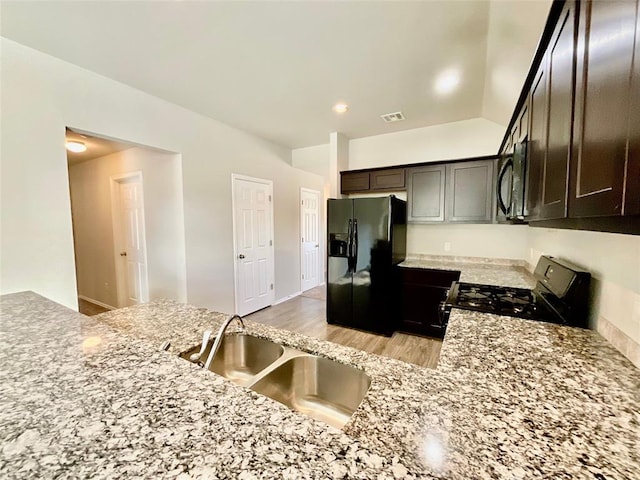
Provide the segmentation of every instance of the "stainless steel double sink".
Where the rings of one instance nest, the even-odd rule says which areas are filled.
[[[210,370],[236,383],[275,400],[294,410],[341,429],[348,421],[360,404],[369,389],[371,380],[363,371],[331,360],[275,343],[269,340],[245,334],[227,334],[223,338],[219,349],[211,365]],[[209,354],[215,340],[211,339],[202,355],[195,361],[190,357],[200,352],[200,344],[180,354],[180,357],[202,365]]]

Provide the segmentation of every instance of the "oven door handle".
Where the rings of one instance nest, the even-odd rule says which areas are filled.
[[[448,319],[449,319],[452,307],[451,301],[454,301],[450,297],[455,286],[458,281],[453,281],[451,285],[445,292],[444,300],[439,303],[438,316],[439,328],[446,328],[448,324]]]
[[[437,315],[438,323],[436,326],[442,328],[446,328],[451,311],[451,306],[446,301],[442,301],[439,305],[438,316]]]

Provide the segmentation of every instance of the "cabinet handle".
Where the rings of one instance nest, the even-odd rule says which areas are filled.
[[[122,253],[121,251],[120,256],[126,257],[127,256],[127,252],[125,251],[123,252]]]
[[[244,259],[246,257],[242,254],[241,254],[237,257],[240,259]]]

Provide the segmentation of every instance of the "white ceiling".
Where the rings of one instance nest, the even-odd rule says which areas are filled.
[[[304,2],[201,2],[179,1],[153,2],[59,2],[0,2],[1,33],[6,37],[285,146],[295,148],[327,143],[329,133],[336,131],[355,138],[479,117],[486,111],[485,78],[490,78],[491,58],[500,58],[500,43],[486,48],[492,29],[509,32],[505,55],[517,55],[517,65],[505,73],[519,93],[551,0],[504,2],[470,1]],[[438,74],[451,69],[459,70],[462,78],[458,89],[449,95],[436,95],[433,86]],[[407,121],[385,124],[379,115],[402,110]],[[330,109],[338,100],[349,104],[350,110],[340,117]],[[493,12],[510,3],[509,15],[491,23]],[[506,124],[512,99],[495,120]]]
[[[67,150],[67,159],[69,164],[72,165],[108,155],[134,147],[135,145],[128,143],[93,136],[67,129],[65,136],[66,141],[76,141],[84,144],[87,148],[84,152],[72,152]]]

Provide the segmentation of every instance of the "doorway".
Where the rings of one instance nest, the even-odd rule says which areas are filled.
[[[147,255],[144,204],[144,193],[142,171],[110,176],[113,231],[114,242],[118,307],[125,307],[147,302],[149,300],[148,289]]]
[[[301,229],[300,233],[301,243],[301,291],[303,292],[311,289],[319,285],[320,281],[321,262],[320,247],[319,209],[320,199],[320,192],[304,188],[301,188]]]
[[[137,303],[164,298],[186,303],[186,273],[181,154],[68,128],[65,141],[73,141],[85,147],[83,151],[67,153],[77,288],[80,312],[89,315]]]
[[[274,280],[273,209],[273,186],[272,181],[232,174],[232,193],[234,244],[235,306],[238,315],[245,315],[272,305],[275,299]]]

